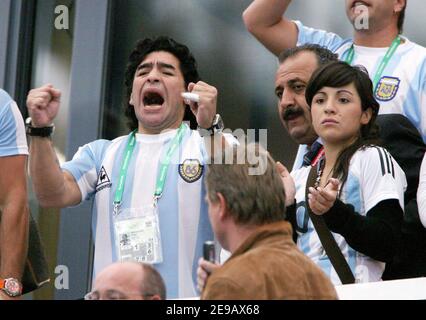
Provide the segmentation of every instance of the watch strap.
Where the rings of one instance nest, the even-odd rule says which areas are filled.
[[[46,137],[50,137],[53,134],[55,127],[54,125],[49,126],[45,127],[33,127],[31,118],[27,118],[26,121],[26,133],[30,136]]]
[[[201,137],[211,136],[218,132],[221,132],[223,129],[224,125],[220,115],[218,114],[216,114],[213,120],[212,126],[208,128],[204,128],[198,127],[197,129],[199,132]]]

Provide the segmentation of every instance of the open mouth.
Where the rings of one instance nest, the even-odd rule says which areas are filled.
[[[352,4],[352,8],[353,8],[362,7],[360,6],[368,7],[368,4],[362,1],[356,1]]]
[[[160,93],[150,91],[152,92],[146,92],[144,95],[143,100],[144,106],[160,106],[164,103],[164,99],[162,95]]]

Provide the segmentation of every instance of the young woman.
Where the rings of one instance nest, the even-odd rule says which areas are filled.
[[[359,67],[353,67],[343,62],[334,62],[319,69],[313,76],[306,89],[306,99],[311,109],[312,119],[314,128],[324,145],[324,157],[313,167],[305,167],[292,172],[296,188],[296,210],[294,222],[298,237],[297,241],[299,248],[319,265],[335,284],[341,283],[319,239],[306,208],[307,201],[314,214],[323,216],[325,222],[332,233],[357,282],[380,281],[386,263],[391,261],[400,236],[400,229],[404,206],[403,197],[406,181],[403,171],[387,151],[377,145],[378,129],[375,123],[379,105],[374,98],[372,84],[366,72]],[[315,170],[316,184],[309,187],[308,200],[304,195],[310,169]]]

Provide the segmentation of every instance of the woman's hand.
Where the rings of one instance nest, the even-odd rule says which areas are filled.
[[[308,197],[309,205],[313,213],[317,215],[322,215],[331,209],[337,197],[339,185],[339,180],[334,178],[330,178],[327,184],[324,188],[319,187],[316,189],[312,187],[309,188],[309,192]]]

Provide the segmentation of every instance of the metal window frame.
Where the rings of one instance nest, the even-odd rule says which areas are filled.
[[[109,54],[109,31],[111,23],[111,0],[75,0],[75,13],[70,95],[70,105],[66,152],[66,159],[71,159],[79,147],[100,137],[103,108],[105,101],[105,83]],[[61,210],[60,231],[60,236],[58,248],[58,265],[66,265],[69,270],[69,289],[55,289],[55,299],[78,299],[83,297],[89,290],[91,286],[92,266],[92,247],[91,234],[92,216],[91,212],[92,204],[85,201],[81,206]]]
[[[27,93],[30,87],[32,57],[33,37],[35,18],[35,12],[36,0],[2,0],[0,3],[0,81],[0,87],[7,91],[16,101],[22,113],[27,114],[25,105]]]

